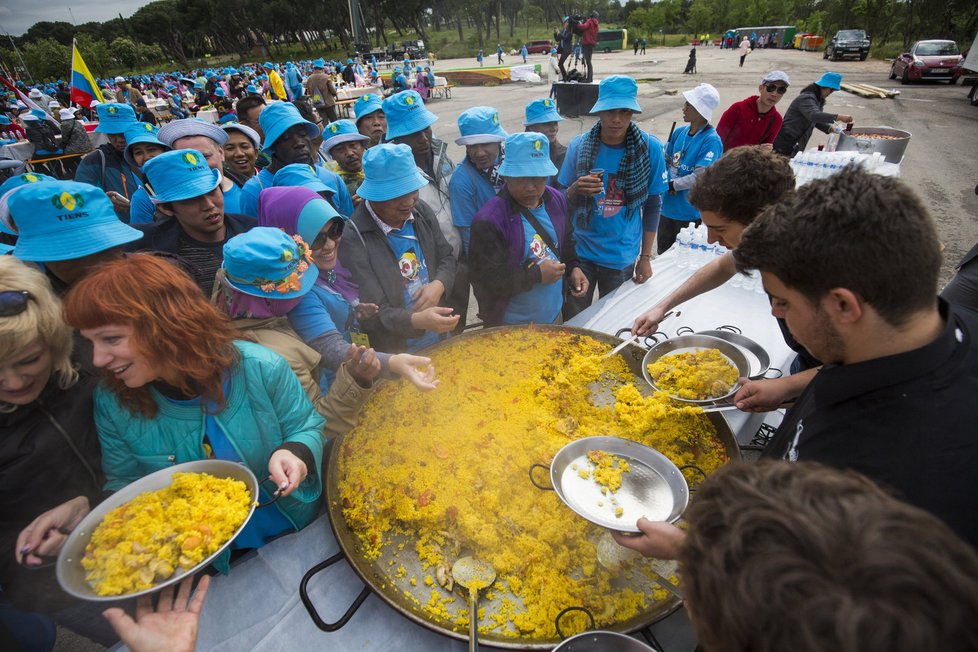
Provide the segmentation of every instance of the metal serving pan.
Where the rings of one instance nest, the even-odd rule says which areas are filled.
[[[175,465],[155,472],[137,480],[111,495],[88,514],[72,532],[62,548],[57,560],[56,575],[61,587],[72,596],[88,601],[105,602],[149,594],[179,582],[186,576],[192,575],[209,564],[220,555],[248,523],[257,505],[258,497],[258,481],[250,469],[239,463],[222,460],[200,460]],[[81,563],[93,532],[110,511],[133,500],[142,493],[164,489],[170,486],[173,474],[178,472],[206,473],[219,478],[232,478],[244,482],[251,494],[251,506],[247,517],[231,538],[216,551],[189,570],[177,568],[171,577],[143,591],[123,595],[101,596],[96,594],[85,578],[86,572]]]
[[[681,335],[658,343],[651,347],[645,355],[642,365],[642,375],[652,388],[658,389],[648,370],[648,366],[666,356],[681,353],[713,348],[718,350],[738,371],[738,377],[748,377],[751,370],[750,365],[743,351],[737,346],[726,340],[697,333],[690,335]],[[670,394],[671,399],[684,403],[706,408],[725,403],[735,395],[741,385],[737,381],[728,392],[723,395],[707,399],[689,399]]]

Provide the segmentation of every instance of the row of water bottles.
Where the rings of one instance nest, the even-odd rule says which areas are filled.
[[[0,132],[0,140],[18,140],[18,136],[17,132],[9,131]]]
[[[827,178],[841,171],[851,164],[862,168],[869,172],[875,172],[884,159],[878,151],[870,154],[851,151],[804,151],[797,154],[791,159],[790,164],[796,180],[796,186],[800,187],[813,180]]]
[[[695,270],[726,254],[729,249],[717,243],[709,243],[707,228],[701,224],[699,225],[690,224],[679,232],[676,239],[677,259],[676,265],[681,269],[691,269]],[[759,272],[753,270],[748,274],[737,273],[727,282],[733,287],[738,287],[761,294],[765,294]]]

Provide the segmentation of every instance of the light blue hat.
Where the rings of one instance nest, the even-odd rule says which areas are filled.
[[[15,191],[30,184],[56,181],[57,179],[46,175],[34,172],[24,172],[24,173],[13,176],[4,181],[0,186],[0,232],[12,235],[17,235],[16,227],[11,217],[9,209],[9,200]]]
[[[357,122],[362,117],[383,109],[383,99],[379,94],[370,93],[361,96],[354,104],[354,109],[355,117]]]
[[[113,103],[104,103],[97,105],[96,110],[99,120],[95,132],[109,134],[123,134],[128,126],[136,120],[134,109],[129,104]]]
[[[536,132],[524,132],[511,135],[505,140],[506,155],[498,170],[499,176],[510,177],[549,177],[558,174],[556,166],[550,161],[550,147],[548,138],[544,135]]]
[[[325,69],[326,65],[325,60],[321,58],[317,58],[313,63],[313,68],[320,68]]]
[[[248,231],[233,237],[223,247],[223,270],[230,285],[240,292],[248,295],[276,299],[293,299],[303,296],[312,290],[319,273],[316,265],[311,262],[310,254],[311,248],[300,236],[297,240],[280,229],[271,227],[254,227]]]
[[[203,154],[193,149],[180,149],[164,153],[151,159],[144,164],[143,171],[154,191],[150,198],[154,204],[184,200],[198,197],[213,191],[221,182],[221,170],[210,168]]]
[[[439,118],[427,110],[421,97],[416,91],[408,90],[394,94],[383,101],[383,109],[388,121],[387,139],[391,140],[395,138],[412,134],[423,130],[431,126]]]
[[[639,114],[643,111],[637,101],[638,86],[635,80],[630,77],[622,75],[613,75],[602,80],[599,84],[599,99],[591,109],[590,113],[594,114],[602,111],[618,109],[629,109]]]
[[[841,87],[842,75],[836,72],[824,72],[821,76],[815,83],[817,85],[823,88],[829,88],[835,90],[840,90]]]
[[[500,126],[500,120],[498,112],[494,107],[478,106],[466,110],[459,115],[457,122],[461,136],[454,141],[458,145],[471,145],[487,143],[499,143],[504,141],[508,135]]]
[[[124,151],[124,157],[126,161],[132,169],[139,169],[131,154],[131,149],[134,144],[141,143],[148,143],[157,145],[167,150],[171,148],[159,140],[158,135],[159,130],[156,126],[149,123],[137,122],[129,126],[124,133],[126,140],[126,147]]]
[[[339,214],[328,201],[318,196],[306,202],[300,211],[297,219],[296,228],[297,233],[311,244],[315,241],[324,226],[334,219],[338,219],[345,222],[347,218]]]
[[[265,136],[262,152],[273,153],[275,143],[287,130],[296,125],[305,125],[308,136],[311,140],[320,135],[318,125],[303,119],[295,105],[287,102],[274,102],[266,107],[260,114],[259,122]]]
[[[227,140],[227,134],[219,127],[211,123],[198,118],[190,118],[186,119],[172,120],[159,129],[158,136],[159,140],[171,147],[178,140],[185,137],[200,136],[206,137],[214,141],[219,146],[223,146]]]
[[[322,134],[324,139],[322,150],[328,152],[335,146],[347,142],[365,142],[370,140],[370,138],[359,133],[355,122],[348,119],[342,119],[337,121],[330,123],[324,128]]]
[[[214,93],[216,97],[226,97],[226,93],[223,88],[217,88]]]
[[[547,98],[533,100],[525,107],[525,117],[524,126],[562,121],[563,119],[558,112],[556,103],[553,99]]]
[[[274,66],[271,62],[267,61],[263,63],[263,68],[268,69],[272,69],[275,67]]]
[[[237,131],[245,135],[252,143],[256,150],[260,148],[260,136],[255,130],[248,126],[237,122],[229,122],[224,124],[221,128],[227,133],[231,131]]]
[[[257,94],[259,92],[257,87],[253,84],[249,84],[246,88],[247,93],[255,93]]]
[[[4,115],[0,115],[0,125],[4,125],[11,124],[11,123],[10,119],[6,116]]]
[[[276,172],[273,178],[273,186],[299,186],[309,188],[315,192],[332,191],[329,187],[326,186],[318,176],[311,165],[299,163],[295,163],[284,166]]]
[[[19,237],[13,254],[24,261],[47,262],[77,259],[140,239],[143,234],[119,220],[108,197],[101,188],[85,183],[70,181],[53,181],[41,183],[32,183],[18,190],[9,199],[10,213],[20,216],[17,223]]]
[[[357,190],[357,195],[369,201],[384,201],[404,196],[425,186],[429,183],[417,168],[411,148],[404,144],[393,144],[387,143],[368,149],[363,158],[364,181]]]
[[[401,71],[401,67],[399,66],[394,66],[393,71],[395,73],[400,73]]]

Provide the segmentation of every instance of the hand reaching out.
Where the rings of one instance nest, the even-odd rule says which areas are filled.
[[[420,390],[425,391],[435,390],[440,381],[436,379],[435,369],[431,363],[430,358],[408,354],[395,354],[389,360],[390,371],[409,381]],[[423,372],[420,367],[426,367]]]
[[[210,576],[204,576],[199,582],[196,592],[191,596],[193,577],[188,577],[179,584],[179,590],[174,601],[173,586],[167,587],[160,592],[158,606],[153,610],[151,596],[137,597],[135,620],[120,608],[107,609],[103,614],[115,631],[132,652],[193,652],[196,643],[200,614],[210,581]]]

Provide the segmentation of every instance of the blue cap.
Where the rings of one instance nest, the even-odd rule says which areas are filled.
[[[99,119],[100,120],[94,132],[110,134],[123,134],[128,126],[136,120],[134,109],[129,104],[113,103],[104,103],[97,106],[96,111]]]
[[[274,67],[272,63],[268,61],[267,61],[262,64],[263,68],[268,69],[273,69]]]
[[[425,186],[429,183],[417,168],[411,148],[404,144],[394,144],[386,143],[368,149],[363,158],[363,168],[365,179],[357,190],[357,196],[370,201],[384,201],[404,196]]]
[[[842,74],[835,72],[826,72],[814,83],[823,88],[829,88],[835,90],[840,90],[842,78]]]
[[[326,65],[324,59],[320,58],[317,58],[313,63],[313,67],[316,68],[320,68],[325,69]]]
[[[253,296],[277,299],[291,299],[303,296],[312,290],[319,273],[316,265],[312,263],[310,246],[299,236],[289,236],[281,229],[270,227],[255,227],[246,232],[235,236],[224,245],[222,267],[229,284],[240,292]]]
[[[334,146],[347,142],[365,142],[370,140],[370,138],[359,133],[355,122],[348,119],[343,119],[328,124],[323,130],[322,134],[324,139],[322,149],[328,153]]]
[[[408,90],[394,94],[383,101],[383,109],[388,121],[387,139],[391,140],[395,138],[412,134],[423,130],[431,126],[439,118],[427,110],[421,97],[416,91]]]
[[[161,147],[165,150],[170,150],[169,146],[159,140],[158,135],[159,130],[156,126],[149,123],[137,122],[130,125],[124,133],[126,140],[126,147],[124,151],[124,158],[132,169],[139,169],[131,154],[131,149],[134,144],[141,143],[148,143],[157,145]]]
[[[590,113],[597,113],[602,111],[618,109],[629,109],[639,114],[643,111],[637,101],[638,86],[635,80],[630,77],[622,75],[613,75],[602,80],[599,84],[599,99],[591,109]]]
[[[466,110],[459,115],[457,122],[461,136],[454,141],[458,145],[471,145],[487,143],[499,143],[504,141],[508,135],[500,126],[500,120],[498,112],[494,107],[478,106]]]
[[[324,226],[334,219],[345,220],[347,219],[338,213],[329,202],[318,196],[308,201],[301,209],[297,219],[296,232],[308,242],[314,242]]]
[[[395,73],[400,73],[401,71],[401,67],[399,66],[394,66],[393,71]]]
[[[525,107],[525,117],[524,126],[562,121],[564,119],[558,114],[556,102],[552,99],[544,98],[532,101]]]
[[[421,66],[416,66],[416,72],[421,73],[419,72],[423,72]]]
[[[357,122],[362,117],[383,109],[383,99],[380,95],[372,93],[362,95],[355,103],[354,108],[355,117]]]
[[[352,59],[348,58],[346,62],[348,64],[352,64],[353,62],[353,60]]]
[[[535,132],[524,132],[511,135],[505,140],[506,155],[498,171],[500,176],[511,177],[549,177],[558,174],[556,166],[551,162],[549,140],[545,135]]]
[[[25,172],[9,178],[0,185],[0,232],[15,236],[17,232],[14,222],[11,218],[9,210],[9,200],[15,190],[24,187],[29,184],[48,182],[57,180],[54,178],[43,174],[32,172]]]
[[[295,104],[284,102],[274,102],[266,107],[260,114],[259,121],[265,137],[262,152],[273,153],[275,143],[287,130],[296,125],[305,125],[307,133],[310,139],[314,139],[320,135],[318,125],[303,119]]]
[[[4,125],[11,124],[11,123],[10,119],[6,116],[4,115],[0,115],[0,125]]]
[[[310,165],[301,163],[295,163],[284,166],[276,172],[273,178],[273,186],[297,186],[309,188],[315,192],[333,191],[323,183],[316,173],[314,168]]]
[[[47,262],[77,259],[140,239],[143,234],[119,220],[108,197],[102,189],[89,184],[71,181],[53,181],[41,183],[32,183],[20,189],[9,198],[10,213],[18,215],[18,240],[13,254],[24,261]]]
[[[159,129],[158,138],[165,144],[172,147],[175,141],[185,137],[200,136],[206,137],[214,141],[219,146],[223,146],[227,140],[227,134],[219,127],[211,123],[198,118],[172,120]]]
[[[258,89],[254,84],[250,84],[246,87],[246,91],[249,93],[259,93]]]
[[[236,131],[241,133],[247,137],[252,143],[256,150],[260,148],[260,137],[256,131],[249,126],[236,122],[227,122],[221,127],[227,134],[231,131]]]
[[[218,124],[223,126],[227,124],[237,122],[237,116],[233,113],[228,113],[222,117],[218,120]]]
[[[223,88],[217,88],[214,93],[216,97],[226,97],[226,93]]]
[[[164,153],[151,159],[144,164],[143,171],[154,191],[150,198],[154,204],[195,198],[213,191],[221,182],[221,170],[210,168],[204,156],[199,151],[191,149],[181,149]]]

